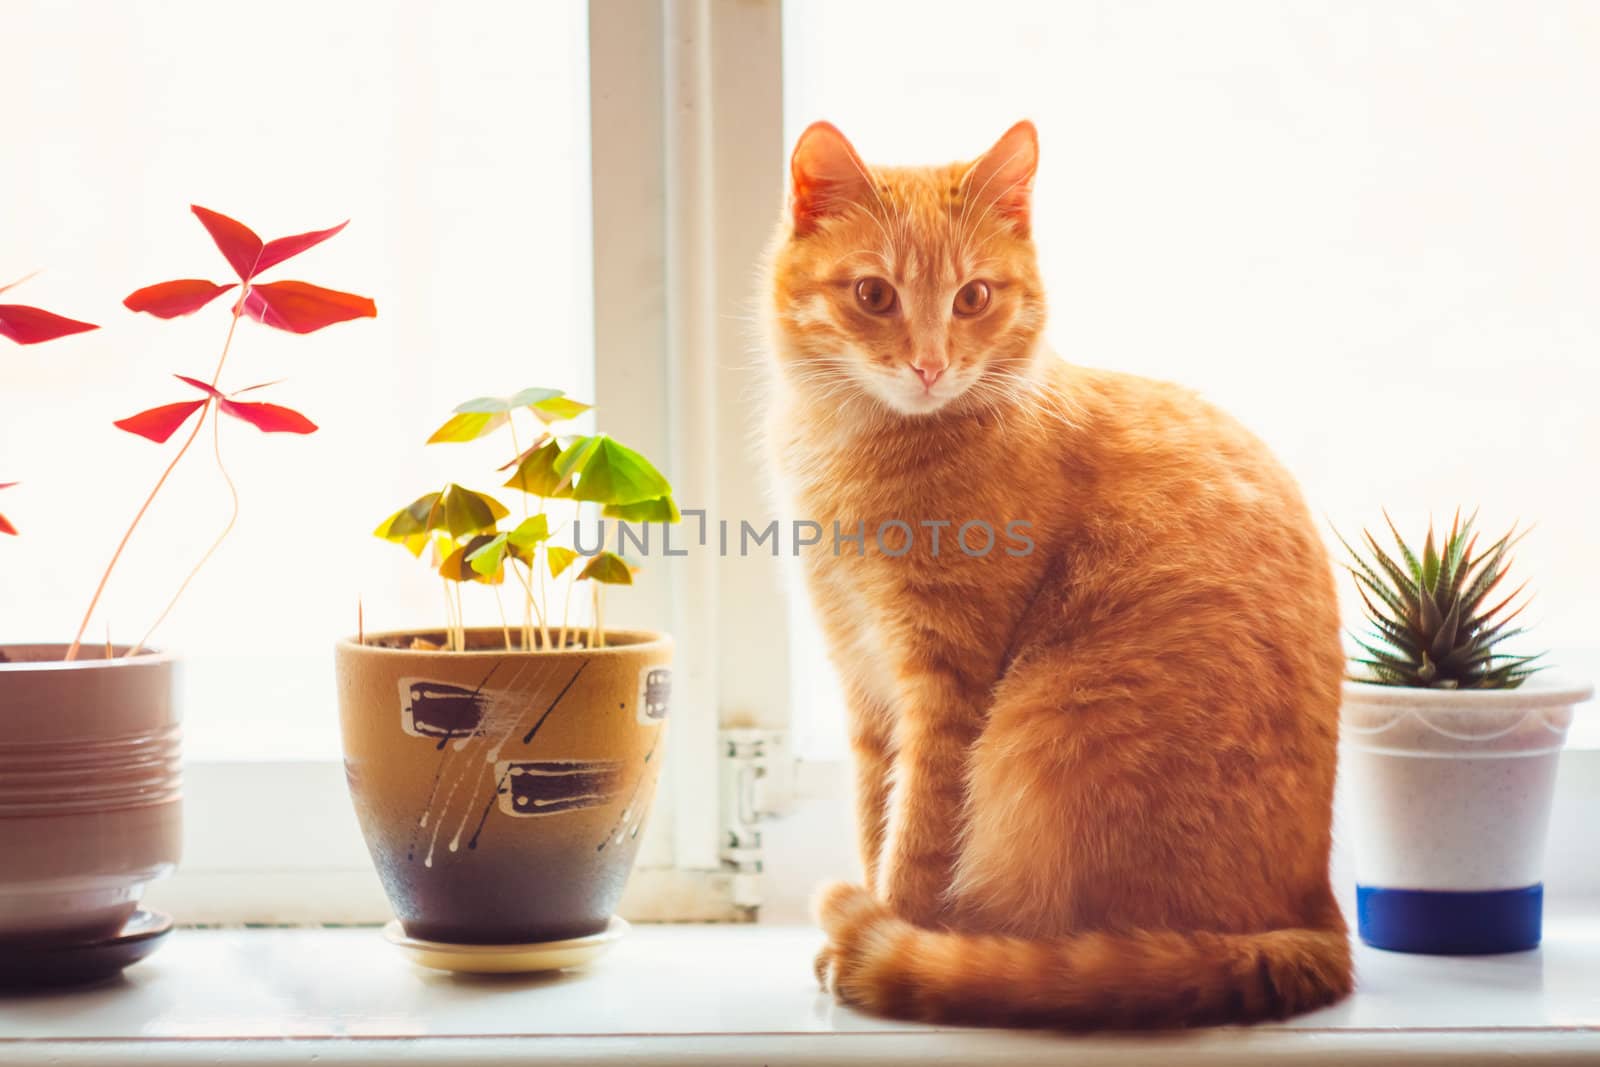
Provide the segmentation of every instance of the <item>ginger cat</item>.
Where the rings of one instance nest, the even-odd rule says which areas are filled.
[[[1179,1026],[1281,1017],[1335,1002],[1352,988],[1350,944],[1327,874],[1342,656],[1330,563],[1294,481],[1247,430],[1185,389],[1132,376],[1070,366],[1045,351],[1046,306],[1030,231],[1031,186],[1038,155],[1035,127],[1023,121],[974,163],[924,168],[868,167],[834,126],[813,124],[793,150],[791,197],[770,257],[770,328],[777,369],[769,433],[778,473],[796,513],[830,534],[804,554],[807,580],[848,698],[866,885],[825,888],[817,907],[827,938],[817,975],[842,1001],[879,1013],[927,1020],[1081,1028]]]

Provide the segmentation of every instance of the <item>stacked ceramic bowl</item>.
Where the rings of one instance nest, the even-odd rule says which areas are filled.
[[[174,661],[162,654],[123,655],[124,650],[87,649],[73,663],[64,662],[61,645],[0,645],[0,951],[7,945],[81,944],[118,935],[133,914],[146,884],[172,870],[180,854],[180,729],[173,699]]]

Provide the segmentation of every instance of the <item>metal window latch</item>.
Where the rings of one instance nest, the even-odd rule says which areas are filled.
[[[767,819],[786,812],[793,784],[785,732],[738,727],[719,731],[719,764],[721,784],[722,821],[720,855],[725,869],[742,876],[743,890],[738,896],[755,897],[754,877],[762,872],[762,839],[760,824]],[[759,903],[758,899],[745,902]]]

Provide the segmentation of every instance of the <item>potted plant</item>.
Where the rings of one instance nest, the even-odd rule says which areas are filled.
[[[571,545],[583,504],[599,505],[606,517],[632,523],[675,522],[680,518],[668,481],[644,457],[604,434],[562,435],[559,425],[590,410],[556,389],[526,389],[512,396],[468,400],[428,439],[430,444],[472,441],[503,431],[511,460],[500,471],[520,499],[516,516],[494,496],[451,483],[429,492],[384,519],[374,533],[425,561],[442,583],[444,626],[422,632],[359,633],[337,645],[337,678],[347,778],[362,831],[397,919],[389,938],[426,964],[464,971],[536,970],[578,963],[613,940],[623,926],[612,916],[627,879],[662,762],[661,744],[670,695],[671,639],[664,634],[610,629],[604,625],[604,587],[632,583],[633,569],[618,553],[597,548],[583,553]],[[500,625],[473,629],[465,623],[463,587],[493,591]],[[520,610],[508,611],[500,592],[510,584]],[[518,422],[526,423],[532,439],[524,448]]]
[[[1397,550],[1393,556],[1367,531],[1364,554],[1345,544],[1369,625],[1345,685],[1341,719],[1342,766],[1354,804],[1352,828],[1358,889],[1358,930],[1363,940],[1379,949],[1438,954],[1491,953],[1532,949],[1541,939],[1543,850],[1560,750],[1576,705],[1592,695],[1590,686],[1549,680],[1542,675],[1542,655],[1505,652],[1506,644],[1526,631],[1516,623],[1527,601],[1517,602],[1525,585],[1504,593],[1511,550],[1523,536],[1514,529],[1480,550],[1472,518],[1462,521],[1459,512],[1441,546],[1430,528],[1419,550],[1413,550],[1389,522]]]
[[[311,434],[317,427],[302,414],[279,405],[239,398],[264,386],[225,392],[219,386],[242,318],[299,334],[376,313],[372,300],[298,281],[260,281],[260,274],[337,234],[341,226],[265,242],[242,223],[196,206],[192,209],[239,278],[225,285],[191,278],[141,288],[123,300],[128,309],[168,319],[190,314],[237,288],[220,354],[208,379],[176,375],[192,391],[190,398],[152,408],[114,423],[123,430],[162,445],[193,418],[194,422],[120,537],[71,642],[0,645],[0,712],[6,732],[0,747],[0,938],[13,949],[0,954],[0,980],[10,973],[68,979],[113,971],[147,952],[170,926],[134,912],[144,886],[176,865],[180,847],[179,716],[173,693],[174,660],[148,647],[151,636],[236,523],[240,500],[223,462],[222,417],[243,421],[266,433]],[[136,641],[86,640],[100,600],[137,528],[209,420],[213,455],[232,496],[231,518]],[[31,308],[0,304],[0,335],[27,345],[95,327]],[[15,525],[0,517],[0,532],[15,535]]]

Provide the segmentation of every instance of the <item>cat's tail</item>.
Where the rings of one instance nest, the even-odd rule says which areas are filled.
[[[1089,1029],[1164,1028],[1281,1018],[1330,1004],[1349,994],[1353,983],[1350,945],[1344,930],[1288,929],[1249,934],[1161,931],[1128,933],[1091,932],[1044,941],[928,930],[899,919],[859,886],[839,885],[825,889],[818,899],[819,920],[829,935],[829,948],[818,961],[818,973],[843,1001],[876,1013],[928,1021]]]

